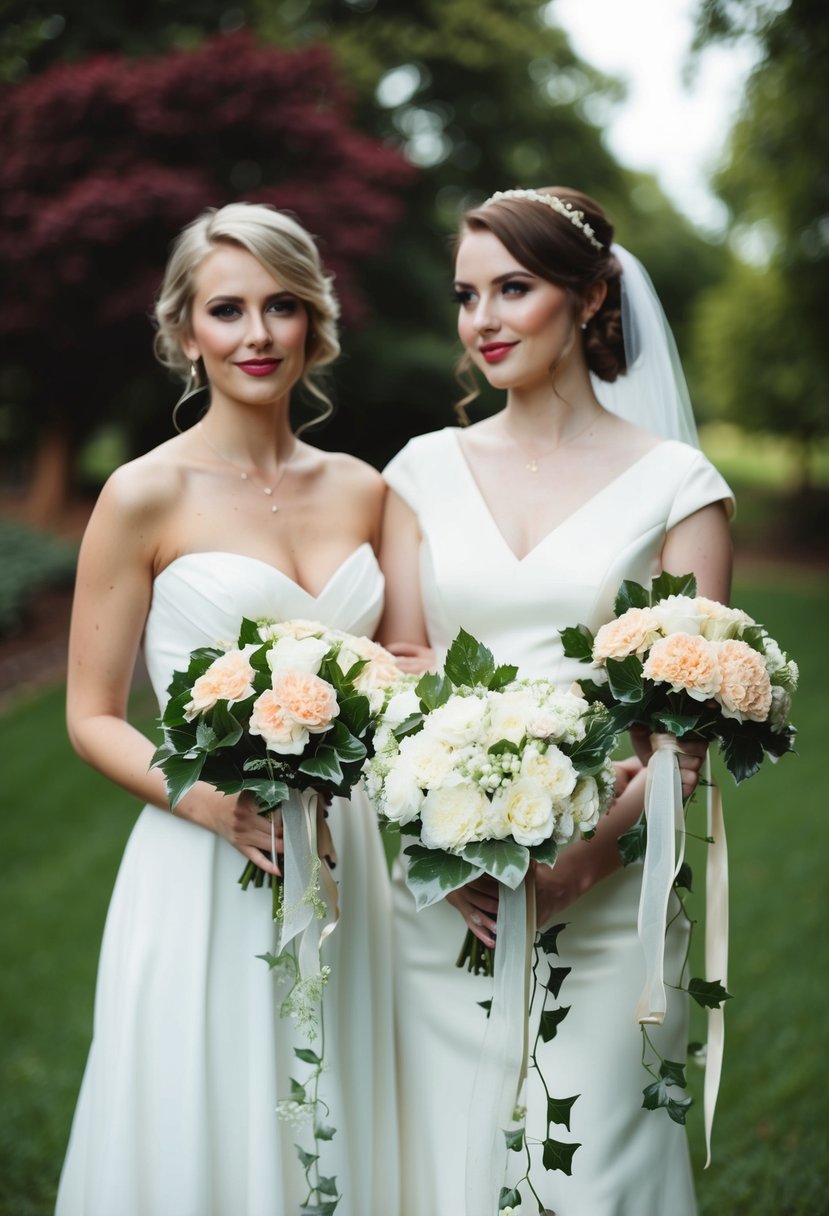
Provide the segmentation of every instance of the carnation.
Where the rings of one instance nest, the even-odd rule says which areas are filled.
[[[744,628],[754,623],[751,617],[741,610],[729,607],[717,601],[700,596],[694,600],[700,620],[700,632],[708,641],[718,641],[739,637]]]
[[[301,755],[310,738],[309,732],[286,711],[272,690],[267,690],[258,697],[253,706],[248,728],[250,734],[262,737],[268,750],[287,755]]]
[[[216,659],[204,673],[194,681],[190,701],[184,708],[185,719],[189,720],[213,708],[220,700],[235,703],[242,701],[253,695],[254,672],[245,651],[234,649]]]
[[[603,662],[610,658],[620,660],[634,654],[643,654],[660,634],[659,621],[651,608],[634,608],[629,609],[615,620],[607,623],[600,628],[594,640],[593,651],[594,662]]]
[[[768,718],[772,702],[772,692],[771,683],[762,656],[750,646],[740,640],[728,640],[717,644],[717,658],[721,675],[721,686],[717,695],[725,717],[762,722]]]
[[[675,633],[654,643],[643,667],[643,676],[657,683],[669,683],[674,692],[686,691],[695,700],[706,701],[720,691],[721,677],[714,643],[710,643],[700,636],[690,636],[684,633]]]
[[[311,733],[321,733],[327,730],[340,712],[335,691],[332,685],[315,675],[303,671],[290,670],[276,673],[273,680],[273,695],[292,718]]]

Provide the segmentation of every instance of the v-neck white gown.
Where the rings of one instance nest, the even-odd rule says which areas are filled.
[[[99,965],[93,1038],[59,1190],[57,1216],[297,1216],[307,1191],[293,1143],[309,1144],[308,1132],[277,1119],[276,1102],[311,1070],[293,1056],[307,1042],[279,1012],[281,990],[258,955],[275,948],[269,890],[241,890],[237,881],[245,859],[223,839],[149,805],[141,813],[128,842],[110,904]],[[325,995],[327,1069],[321,1088],[337,1135],[324,1146],[323,1173],[336,1175],[342,1197],[337,1216],[395,1216],[399,1209],[393,1035],[389,883],[375,816],[360,789],[350,803],[335,798],[329,818],[338,856],[340,924],[323,949],[333,971]],[[172,672],[183,667],[192,648],[235,638],[241,617],[311,618],[359,634],[373,632],[382,608],[383,580],[372,551],[366,543],[351,554],[316,598],[264,561],[226,552],[193,553],[178,558],[157,577],[145,633],[145,656],[155,691],[163,704]]]
[[[488,645],[499,662],[518,663],[522,674],[539,674],[567,683],[583,674],[582,666],[563,657],[557,629],[583,621],[594,629],[612,616],[613,599],[623,577],[646,583],[660,570],[660,554],[667,530],[702,506],[731,497],[727,484],[699,451],[676,441],[662,441],[550,532],[523,560],[517,560],[493,520],[462,453],[457,427],[413,439],[384,471],[387,482],[417,514],[422,536],[420,574],[428,634],[440,657],[461,626]],[[561,989],[560,1004],[571,1007],[555,1038],[541,1048],[543,1072],[554,1097],[579,1096],[572,1109],[571,1132],[553,1127],[560,1140],[582,1144],[573,1157],[573,1176],[534,1168],[532,1181],[555,1216],[692,1216],[696,1209],[685,1132],[663,1112],[642,1111],[642,1091],[649,1079],[641,1065],[641,1038],[634,1014],[645,975],[636,930],[641,865],[611,875],[555,919],[569,923],[560,936],[558,965],[572,968]],[[394,875],[396,1000],[401,1114],[403,1216],[496,1216],[465,1210],[464,1183],[468,1106],[486,1020],[478,1002],[490,996],[491,982],[454,967],[466,926],[446,902],[417,913],[399,864]],[[685,1059],[688,1011],[682,997],[671,1002],[665,1026],[654,1037],[667,1059]],[[528,1085],[528,1135],[543,1138],[546,1104],[532,1069]],[[686,938],[674,931],[666,957],[666,976],[678,973]]]

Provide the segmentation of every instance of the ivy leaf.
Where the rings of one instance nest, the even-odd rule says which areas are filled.
[[[621,584],[614,603],[614,613],[617,618],[631,608],[644,608],[649,606],[650,602],[649,592],[644,587],[632,580],[625,579]]]
[[[195,756],[170,756],[163,762],[162,766],[171,807],[173,810],[180,800],[199,779],[206,757],[201,753]]]
[[[546,1010],[541,1015],[539,1025],[539,1033],[543,1042],[549,1042],[556,1036],[558,1027],[570,1011],[570,1007],[566,1006],[553,1010]]]
[[[674,886],[692,892],[693,890],[692,883],[693,879],[693,875],[691,867],[687,862],[683,862],[680,867],[674,882]]]
[[[644,858],[647,845],[647,824],[644,814],[638,822],[618,837],[618,845],[623,864],[627,866]]]
[[[258,805],[262,811],[272,810],[286,800],[290,792],[288,787],[284,782],[264,777],[260,778],[251,777],[243,779],[239,788],[253,793]]]
[[[478,867],[514,891],[523,880],[529,867],[530,855],[528,848],[513,841],[505,840],[487,840],[469,843],[462,852],[462,857],[473,866]]]
[[[689,995],[702,1007],[717,1008],[726,1000],[732,999],[732,995],[728,993],[719,981],[707,981],[696,977],[690,979],[688,986]]]
[[[682,1088],[686,1088],[687,1084],[685,1073],[685,1065],[681,1062],[674,1062],[663,1058],[660,1068],[660,1077],[666,1081],[668,1085],[672,1085]]]
[[[300,1161],[304,1168],[307,1169],[319,1159],[319,1155],[310,1153],[305,1150],[299,1144],[295,1144],[294,1146]]]
[[[672,595],[679,595],[693,597],[697,595],[697,586],[694,574],[674,575],[664,571],[652,581],[649,603],[653,604]]]
[[[425,673],[417,683],[415,690],[421,702],[428,711],[432,711],[446,702],[452,694],[452,683],[442,675],[437,673]]]
[[[556,863],[558,852],[558,845],[552,836],[538,845],[532,846],[529,851],[531,858],[538,863],[547,865],[552,867]]]
[[[521,1196],[517,1189],[510,1189],[502,1186],[499,1198],[499,1212],[507,1207],[518,1207],[521,1203]]]
[[[567,976],[571,972],[571,967],[551,967],[549,971],[546,987],[552,994],[555,999],[558,999],[559,993],[562,985]]]
[[[570,626],[558,631],[561,636],[564,656],[584,662],[593,663],[593,650],[594,636],[587,626],[582,624],[575,626]]]
[[[314,1128],[314,1134],[316,1139],[326,1141],[331,1141],[336,1133],[336,1127],[322,1123],[317,1123]]]
[[[602,767],[607,756],[614,750],[617,740],[617,730],[611,716],[600,709],[590,715],[586,720],[584,737],[570,750],[570,759],[580,776],[592,775]]]
[[[461,629],[447,652],[444,667],[446,677],[456,686],[474,687],[481,684],[487,687],[495,672],[495,665],[492,652],[465,630]]]
[[[343,773],[338,756],[334,750],[326,745],[321,745],[315,755],[307,758],[298,766],[299,772],[335,786],[339,785],[343,779]]]
[[[485,1010],[488,1018],[491,1012],[492,998],[485,1000],[477,1002],[480,1007]]]
[[[552,1171],[557,1170],[569,1176],[572,1174],[572,1159],[575,1152],[582,1145],[578,1144],[568,1144],[550,1139],[546,1139],[543,1143],[543,1152],[542,1159],[545,1169]]]
[[[413,894],[418,909],[429,906],[463,885],[479,877],[483,872],[482,868],[471,864],[461,857],[438,850],[427,849],[420,845],[411,845],[403,851],[412,858],[407,875],[406,882]]]
[[[580,1095],[575,1095],[571,1097],[559,1099],[555,1098],[548,1098],[547,1113],[548,1131],[550,1123],[563,1125],[570,1131],[570,1118],[572,1106]]]
[[[504,1132],[507,1149],[518,1152],[522,1149],[524,1141],[524,1127],[506,1130]]]
[[[763,758],[763,748],[758,738],[747,731],[731,728],[733,732],[723,738],[724,732],[720,734],[723,758],[727,768],[737,784],[757,773]]]
[[[334,748],[340,761],[344,763],[360,762],[365,759],[367,752],[365,745],[349,731],[347,727],[340,721],[336,721],[326,737],[327,744]]]
[[[290,1093],[291,1099],[301,1104],[306,1103],[308,1099],[305,1088],[295,1078],[290,1078]]]
[[[674,734],[678,737],[682,737],[695,731],[703,715],[699,714],[686,714],[674,713],[669,709],[653,713],[654,723],[661,725],[665,732]]]
[[[410,715],[401,722],[393,732],[395,738],[399,741],[405,737],[418,731],[422,725],[424,717],[422,713],[418,712]]]
[[[687,1113],[692,1104],[692,1098],[687,1096],[676,1098],[672,1097],[669,1092],[669,1083],[662,1078],[643,1089],[643,1108],[650,1110],[665,1109],[672,1120],[681,1125],[685,1124]]]
[[[316,1203],[302,1204],[299,1210],[299,1216],[333,1216],[339,1201],[339,1197],[333,1200],[324,1200]]]
[[[319,1180],[316,1185],[316,1190],[321,1194],[331,1196],[338,1196],[337,1185],[335,1176],[320,1176]]]
[[[319,1065],[321,1062],[320,1057],[312,1050],[308,1048],[294,1048],[294,1054],[296,1058],[304,1062],[314,1065]]]
[[[625,704],[635,704],[642,701],[644,688],[642,674],[643,664],[634,654],[622,660],[608,659],[606,663],[609,686],[615,698]]]
[[[240,723],[228,706],[226,702],[219,701],[215,707],[212,717],[212,726],[218,739],[214,745],[215,749],[234,746],[242,737],[243,729]]]
[[[536,942],[537,947],[547,954],[558,954],[557,941],[558,937],[561,931],[566,928],[566,923],[560,923],[550,927],[538,935]]]
[[[347,727],[351,734],[358,738],[362,738],[372,718],[371,708],[367,697],[362,694],[352,693],[340,699],[340,712],[337,721]]]
[[[489,689],[495,691],[499,690],[516,679],[518,672],[517,666],[504,664],[497,667],[489,681]]]

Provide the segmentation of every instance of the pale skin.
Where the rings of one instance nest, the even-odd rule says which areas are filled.
[[[602,282],[577,301],[556,285],[527,271],[491,232],[467,230],[460,243],[455,270],[459,336],[475,365],[493,386],[507,393],[503,411],[466,429],[461,436],[462,451],[497,526],[518,559],[530,552],[548,533],[660,441],[604,410],[595,396],[588,373],[580,327],[601,305],[607,288]],[[639,758],[617,764],[616,799],[591,840],[577,842],[565,849],[554,868],[536,867],[537,921],[541,926],[621,866],[617,838],[638,819],[643,806],[644,776],[642,765],[651,747],[646,737],[633,739]],[[388,491],[380,558],[386,577],[386,606],[379,637],[406,670],[423,671],[434,663],[423,612],[419,578],[420,531],[415,513],[395,492]],[[730,588],[732,551],[725,505],[717,502],[685,518],[667,533],[661,555],[662,568],[677,573],[694,572],[700,594],[726,603]],[[472,932],[486,945],[495,945],[497,884],[485,877],[448,896]],[[690,796],[698,781],[705,747],[684,741],[680,764],[684,797]],[[527,476],[527,463],[534,458],[545,476]]]
[[[190,324],[180,340],[187,359],[201,358],[212,389],[202,432],[195,427],[117,470],[104,487],[89,523],[80,551],[69,648],[67,722],[72,745],[82,758],[142,801],[170,811],[162,773],[148,768],[155,745],[126,721],[127,703],[135,660],[151,602],[154,578],[181,555],[209,551],[240,553],[268,563],[316,596],[354,550],[367,542],[377,547],[385,487],[375,470],[348,455],[324,453],[295,438],[289,423],[290,394],[303,372],[310,317],[305,305],[268,272],[252,254],[230,243],[216,245],[196,269]],[[271,826],[247,796],[223,796],[204,783],[197,783],[176,806],[175,815],[226,839],[242,856],[274,875],[280,871],[270,858]],[[261,375],[243,370],[251,360],[272,361]],[[275,487],[272,499],[261,491],[266,484]],[[223,458],[209,448],[205,434]]]

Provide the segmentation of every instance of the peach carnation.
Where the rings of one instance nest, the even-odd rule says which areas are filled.
[[[595,637],[593,649],[593,659],[597,662],[602,662],[609,658],[621,660],[631,655],[644,653],[660,634],[658,622],[651,608],[634,608],[629,609],[615,620],[602,626]]]
[[[268,749],[283,754],[300,755],[310,738],[309,731],[294,720],[277,699],[272,690],[267,690],[259,696],[254,704],[248,728],[250,734],[262,736]]]
[[[339,707],[334,689],[330,684],[316,675],[300,671],[283,671],[275,674],[273,680],[274,696],[293,719],[312,733],[321,733],[329,728],[333,720],[339,713]]]
[[[192,691],[192,698],[185,708],[185,717],[189,720],[213,708],[218,701],[239,702],[254,694],[253,684],[254,672],[245,653],[239,650],[233,650],[216,659],[204,673],[196,679]]]
[[[725,717],[762,722],[768,718],[772,702],[772,689],[762,656],[747,644],[738,640],[727,640],[717,644],[716,650],[721,676],[721,685],[718,696]]]
[[[695,700],[704,701],[719,693],[721,680],[716,648],[701,636],[675,633],[655,642],[643,667],[643,676],[657,683],[669,683],[674,692],[686,691]]]

